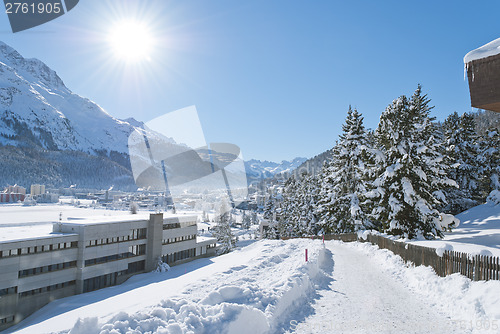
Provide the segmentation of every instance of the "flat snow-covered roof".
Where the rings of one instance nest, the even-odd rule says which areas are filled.
[[[96,224],[128,221],[147,220],[151,212],[140,212],[133,215],[126,211],[111,210],[87,208],[79,208],[66,205],[48,204],[44,204],[33,206],[24,206],[20,204],[9,204],[5,205],[0,205],[0,242],[55,236],[61,233],[52,233],[53,228],[52,224],[58,222],[62,212],[62,218],[61,222],[64,224]],[[179,217],[181,221],[192,219],[198,214],[194,212],[180,212],[179,214],[175,214],[164,213],[164,218],[175,217]]]

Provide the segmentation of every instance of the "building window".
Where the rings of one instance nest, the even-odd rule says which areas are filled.
[[[169,224],[164,224],[163,227],[164,230],[170,229],[174,229],[182,227],[180,225],[180,223],[167,223]]]
[[[0,318],[0,324],[7,324],[13,322],[14,322],[15,318],[15,316],[13,315],[8,317],[2,318]]]
[[[162,256],[162,261],[168,263],[166,264],[171,264],[175,262],[194,257],[196,256],[196,249],[194,248],[190,248],[192,249],[189,249],[173,253]]]
[[[72,286],[76,284],[76,280],[71,280],[73,281],[68,281],[66,282],[53,285],[26,291],[19,293],[20,298],[34,295],[50,291],[52,291],[67,287]]]
[[[142,271],[144,271],[145,267],[145,261],[143,260],[141,261],[133,262],[128,264],[128,268],[127,273],[130,274]]]
[[[62,263],[45,266],[27,269],[21,270],[19,271],[18,276],[20,278],[26,277],[49,272],[65,269],[73,268],[77,266],[77,261],[70,261],[68,262]]]
[[[14,287],[0,289],[0,297],[7,295],[14,294],[18,293],[17,292],[17,287],[18,286]]]
[[[129,247],[129,252],[125,253],[116,254],[103,257],[85,260],[85,266],[88,266],[100,264],[109,262],[123,259],[145,254],[146,250],[146,246],[145,244],[143,245],[134,245]]]
[[[116,272],[84,280],[83,287],[83,292],[87,292],[96,290],[110,286],[116,285],[117,283],[117,277],[118,277],[126,273],[126,271],[122,271],[120,272]]]

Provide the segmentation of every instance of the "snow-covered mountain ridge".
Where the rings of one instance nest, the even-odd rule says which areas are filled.
[[[306,158],[298,157],[290,161],[284,160],[279,163],[268,161],[267,160],[263,161],[254,159],[249,160],[245,162],[246,171],[248,176],[263,178],[273,177],[274,175],[282,173],[288,173],[294,170],[299,166],[305,161],[307,160]]]
[[[16,50],[0,41],[0,144],[16,146],[38,146],[44,149],[55,150],[67,150],[78,151],[94,154],[98,152],[110,152],[127,153],[127,137],[136,127],[127,122],[115,118],[111,116],[95,103],[70,91],[58,75],[40,60],[23,58]]]
[[[56,187],[74,185],[81,187],[107,188],[112,185],[121,184],[122,188],[131,189],[135,187],[131,170],[128,147],[128,137],[134,131],[138,131],[148,136],[149,140],[156,140],[173,143],[167,138],[147,129],[143,122],[130,118],[123,120],[117,119],[109,114],[97,104],[72,92],[55,72],[40,60],[25,58],[14,49],[0,41],[0,170],[0,186],[15,183],[28,186],[32,183],[42,183]],[[258,179],[271,177],[280,173],[291,171],[307,159],[297,158],[290,161],[284,161],[277,163],[267,161],[251,160],[245,163],[248,178]]]

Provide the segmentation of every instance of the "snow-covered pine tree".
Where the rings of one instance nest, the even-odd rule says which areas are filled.
[[[256,225],[259,224],[259,219],[257,213],[254,211],[252,211],[251,216],[251,223],[252,225]]]
[[[137,203],[133,201],[131,201],[129,205],[129,210],[131,214],[137,214],[138,208],[139,208]]]
[[[297,236],[306,236],[315,235],[317,231],[316,203],[317,204],[319,190],[317,177],[314,176],[307,173],[303,173],[300,178],[295,195],[295,199],[297,211],[296,212],[297,216],[293,217],[294,224],[292,228],[293,230],[293,234]]]
[[[496,190],[500,190],[500,131],[495,127],[491,127],[481,139],[481,150],[480,159],[486,183],[484,186],[488,194]]]
[[[446,176],[447,167],[439,148],[442,143],[435,139],[432,119],[429,115],[432,108],[426,95],[422,95],[420,84],[410,100],[405,95],[393,101],[382,114],[376,133],[378,144],[385,155],[384,172],[373,182],[381,196],[380,205],[375,216],[387,233],[402,236],[412,239],[420,235],[430,240],[436,236],[442,236],[440,220],[441,214],[436,208],[440,203],[434,194],[450,186],[456,186],[455,182]]]
[[[275,208],[274,199],[272,195],[270,193],[269,196],[266,201],[264,207],[263,218],[266,219],[272,219]]]
[[[376,140],[375,131],[371,130],[367,132],[367,141],[369,148],[368,153],[365,157],[365,169],[363,175],[363,180],[366,190],[366,192],[359,197],[362,209],[365,214],[365,227],[377,230],[382,231],[383,227],[378,219],[378,217],[382,209],[380,202],[383,195],[383,190],[377,186],[376,181],[379,176],[385,171],[385,155],[382,150],[378,146]]]
[[[446,189],[444,193],[448,203],[443,210],[453,214],[459,213],[477,205],[484,200],[486,194],[482,193],[481,188],[484,181],[480,172],[483,167],[478,158],[479,148],[478,138],[475,128],[475,122],[472,114],[465,113],[461,116],[456,112],[447,117],[443,124],[446,146],[446,152],[449,159],[451,159],[452,168],[448,169],[448,176],[458,184],[458,188],[452,188]]]
[[[229,252],[236,247],[237,237],[233,233],[231,229],[231,216],[230,207],[227,201],[223,199],[220,205],[216,219],[216,224],[211,230],[213,237],[215,237],[220,245],[218,252],[220,254],[224,254]]]
[[[251,216],[245,212],[247,211],[245,210],[243,210],[242,223],[242,228],[247,229],[249,229],[251,225]]]
[[[283,200],[281,209],[281,214],[279,218],[277,229],[280,236],[294,236],[294,228],[297,224],[298,211],[297,200],[296,196],[299,183],[294,176],[291,176],[286,182],[284,186],[283,193]]]
[[[369,226],[368,220],[361,202],[367,191],[367,164],[372,154],[367,139],[367,134],[363,124],[363,117],[358,111],[349,107],[345,122],[342,127],[343,131],[336,146],[333,150],[333,156],[323,172],[323,181],[321,187],[321,195],[318,212],[321,217],[321,224],[326,233],[343,233],[356,231]]]
[[[317,206],[318,225],[321,229],[320,233],[333,233],[336,229],[330,208],[330,203],[334,200],[333,193],[334,177],[333,179],[334,163],[335,156],[338,156],[338,141],[330,151],[330,158],[325,161],[321,170],[319,173],[319,190]]]

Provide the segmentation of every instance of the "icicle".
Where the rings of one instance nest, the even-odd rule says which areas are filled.
[[[466,81],[468,68],[468,64],[466,63],[464,63],[464,81]]]

